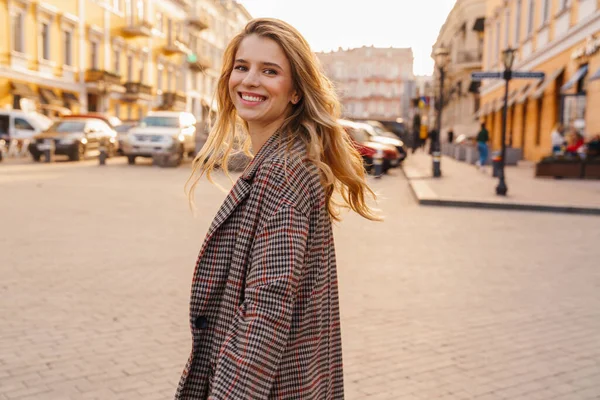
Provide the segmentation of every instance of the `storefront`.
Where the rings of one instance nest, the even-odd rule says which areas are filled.
[[[600,37],[591,36],[587,39],[585,43],[574,49],[571,55],[571,70],[575,71],[567,81],[560,87],[561,104],[559,117],[562,124],[567,127],[576,129],[585,136],[590,136],[596,133],[600,132],[599,120],[591,115],[591,110],[590,103],[597,103],[599,94],[597,85],[593,83],[600,78]]]

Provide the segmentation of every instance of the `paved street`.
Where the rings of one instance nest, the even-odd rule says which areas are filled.
[[[600,272],[598,259],[599,217],[521,212],[418,207],[400,170],[393,170],[392,175],[371,182],[381,196],[379,205],[386,217],[385,223],[371,223],[351,215],[336,227],[347,399],[396,400],[600,399]],[[103,168],[94,162],[42,164],[0,164],[0,261],[0,400],[17,399],[67,400],[72,399],[171,399],[191,346],[187,320],[189,289],[195,260],[206,230],[225,194],[206,182],[197,191],[198,216],[191,217],[183,190],[190,164],[174,169],[162,169],[145,164],[130,166],[122,159],[113,159]]]

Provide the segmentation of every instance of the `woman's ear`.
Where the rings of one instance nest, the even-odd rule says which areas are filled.
[[[294,92],[291,99],[292,104],[297,104],[301,99],[301,95],[296,91],[294,91]]]

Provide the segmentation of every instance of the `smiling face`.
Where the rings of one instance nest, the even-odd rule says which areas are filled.
[[[247,122],[251,132],[271,127],[278,128],[289,113],[292,105],[298,102],[299,98],[293,84],[290,63],[282,49],[276,42],[270,39],[256,35],[250,35],[242,40],[236,53],[232,71],[229,80],[229,93],[238,114],[243,120]]]

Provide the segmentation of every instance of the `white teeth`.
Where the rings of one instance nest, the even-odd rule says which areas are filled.
[[[247,100],[245,101],[260,102],[265,100],[264,98],[251,96],[246,95],[242,94],[242,99]]]

